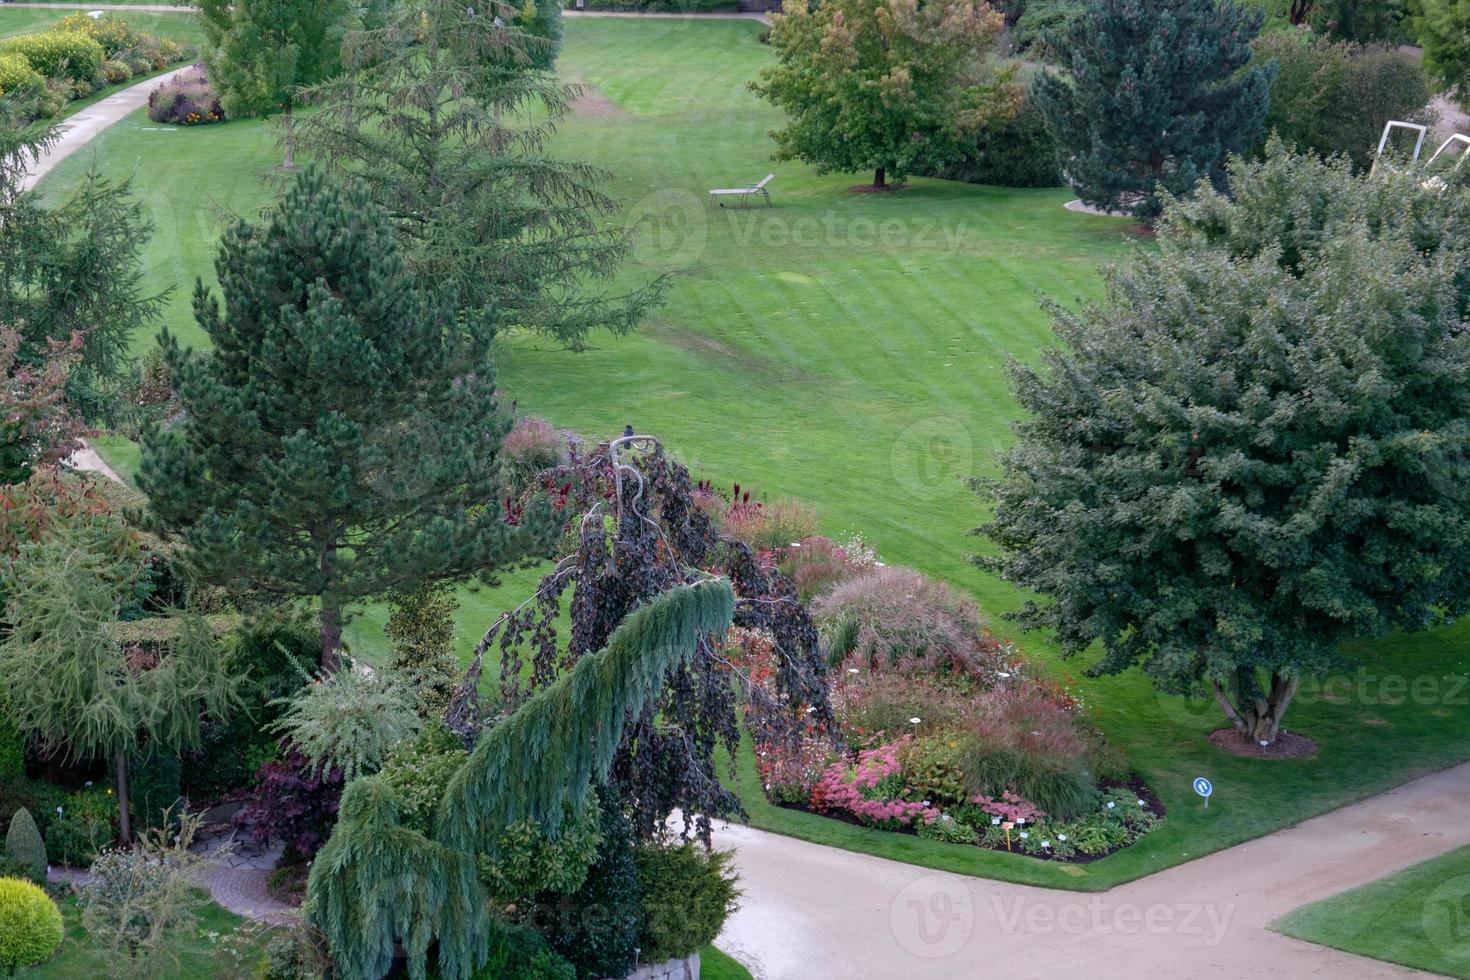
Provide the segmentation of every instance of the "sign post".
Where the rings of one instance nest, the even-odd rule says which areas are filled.
[[[1213,790],[1212,784],[1210,780],[1204,777],[1197,777],[1193,784],[1194,791],[1204,800],[1204,809],[1208,808],[1209,800]]]

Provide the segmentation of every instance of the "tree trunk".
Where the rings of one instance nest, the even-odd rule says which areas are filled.
[[[342,628],[342,614],[340,605],[327,603],[324,599],[321,611],[321,644],[320,667],[322,672],[329,675],[336,672],[340,666],[340,651]]]
[[[875,169],[875,174],[873,184],[874,188],[887,188],[885,167],[880,166]]]
[[[1219,681],[1212,681],[1212,688],[1217,701],[1236,730],[1257,744],[1273,745],[1279,734],[1282,719],[1299,686],[1299,677],[1287,678],[1273,671],[1268,692],[1263,697],[1258,693],[1248,697],[1244,686],[1238,679],[1232,696]]]
[[[1316,0],[1291,0],[1289,7],[1289,21],[1292,26],[1299,26],[1304,23],[1313,11],[1316,5]]]
[[[128,772],[125,751],[119,750],[116,754],[115,760],[119,813],[119,830],[120,842],[125,845],[129,845],[133,842],[130,814],[130,804],[128,784]]]
[[[282,168],[287,170],[294,169],[295,138],[294,133],[294,120],[291,101],[285,105],[283,116],[283,141],[284,157]]]

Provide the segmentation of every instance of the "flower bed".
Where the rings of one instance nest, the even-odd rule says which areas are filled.
[[[860,539],[845,546],[811,535],[761,554],[797,582],[824,637],[832,670],[833,725],[810,724],[798,742],[756,742],[757,770],[771,802],[878,829],[1061,861],[1091,861],[1132,843],[1162,820],[1163,808],[1112,745],[1087,720],[1084,704],[1068,689],[1038,674],[1014,646],[988,632],[971,600],[913,570],[885,566]],[[727,655],[758,680],[779,671],[779,656],[769,636],[736,629]],[[733,511],[750,507],[743,495],[729,505]]]

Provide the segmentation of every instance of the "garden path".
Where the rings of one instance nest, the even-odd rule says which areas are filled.
[[[1413,977],[1429,975],[1288,938],[1267,930],[1269,923],[1293,909],[1470,843],[1470,824],[1463,812],[1470,795],[1469,762],[1263,837],[1098,894],[1070,893],[938,872],[736,826],[716,830],[716,845],[735,849],[744,897],[742,907],[727,923],[717,943],[763,980],[833,977],[858,980],[996,977],[1108,980],[1112,978]],[[1424,897],[1460,903],[1470,897],[1470,880],[1459,893]]]
[[[185,66],[138,83],[103,99],[60,122],[61,135],[35,165],[21,182],[21,190],[30,189],[63,160],[84,146],[105,129],[147,104],[149,94],[165,81],[190,68]],[[148,9],[134,7],[128,9]]]

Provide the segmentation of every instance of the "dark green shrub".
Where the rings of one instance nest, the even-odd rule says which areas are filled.
[[[209,799],[250,783],[263,762],[271,759],[278,740],[268,727],[280,716],[282,708],[271,703],[290,694],[303,684],[315,668],[320,649],[320,636],[314,628],[296,620],[271,620],[244,625],[233,635],[230,662],[231,669],[247,678],[242,707],[227,724],[206,718],[199,748],[185,753],[182,758],[181,787],[186,794],[197,799]]]
[[[730,868],[732,852],[707,852],[689,843],[674,847],[651,844],[638,847],[634,854],[642,897],[644,924],[640,955],[643,962],[656,963],[687,956],[713,941],[737,905],[736,876]]]
[[[101,851],[115,839],[116,802],[110,791],[86,790],[80,792],[67,794],[48,819],[44,834],[47,853],[54,862],[72,867],[86,867],[91,865]]]
[[[457,629],[454,619],[456,601],[448,587],[437,585],[395,598],[384,632],[388,639],[391,653],[389,669],[418,688],[414,706],[422,718],[436,720],[442,718],[450,703],[458,677],[459,665],[453,652]]]
[[[4,705],[0,703],[0,786],[11,781],[25,779],[26,738],[13,723]]]
[[[24,867],[26,878],[43,887],[47,878],[47,853],[37,825],[27,809],[21,808],[11,817],[5,842],[5,855]]]
[[[1383,127],[1389,119],[1419,120],[1433,92],[1430,80],[1417,57],[1394,47],[1334,42],[1308,31],[1285,31],[1263,35],[1254,42],[1257,60],[1276,62],[1280,68],[1271,90],[1265,132],[1276,131],[1286,143],[1327,156],[1346,153],[1360,171],[1371,164]]]
[[[631,830],[614,794],[605,788],[598,789],[601,841],[595,859],[582,886],[570,896],[544,892],[538,905],[544,911],[541,930],[554,950],[571,962],[580,978],[617,977],[626,975],[635,963],[643,927],[640,890],[634,858]]]
[[[130,808],[135,833],[163,826],[166,811],[175,807],[181,796],[181,761],[177,755],[161,752],[156,752],[146,757],[135,757],[129,765]]]
[[[1016,48],[1027,53],[1033,59],[1045,59],[1050,57],[1050,39],[1052,35],[1064,33],[1073,22],[1081,18],[1087,5],[1079,0],[1029,0],[1015,21],[1011,37]]]
[[[531,929],[498,921],[492,925],[489,962],[473,975],[474,980],[497,980],[514,977],[518,980],[576,980],[577,974],[575,967],[552,949],[540,934]]]
[[[7,974],[14,973],[17,968],[41,963],[48,959],[60,945],[63,937],[63,924],[60,910],[41,888],[28,881],[0,877],[0,970]]]
[[[1016,187],[1049,187],[1062,185],[1056,140],[1039,109],[1028,97],[1016,113],[1008,119],[987,124],[967,148],[962,157],[937,171],[934,176],[971,183]]]
[[[432,827],[435,810],[455,772],[464,764],[467,756],[460,741],[441,722],[429,726],[396,750],[379,773],[393,788],[401,804],[400,819],[404,827],[429,836]]]
[[[479,859],[480,873],[494,902],[501,904],[521,903],[539,893],[569,894],[581,887],[598,852],[601,839],[599,812],[589,804],[580,816],[568,813],[556,832],[550,834],[537,823],[527,820],[518,821],[507,828],[498,841],[497,854],[494,860],[483,854]]]

